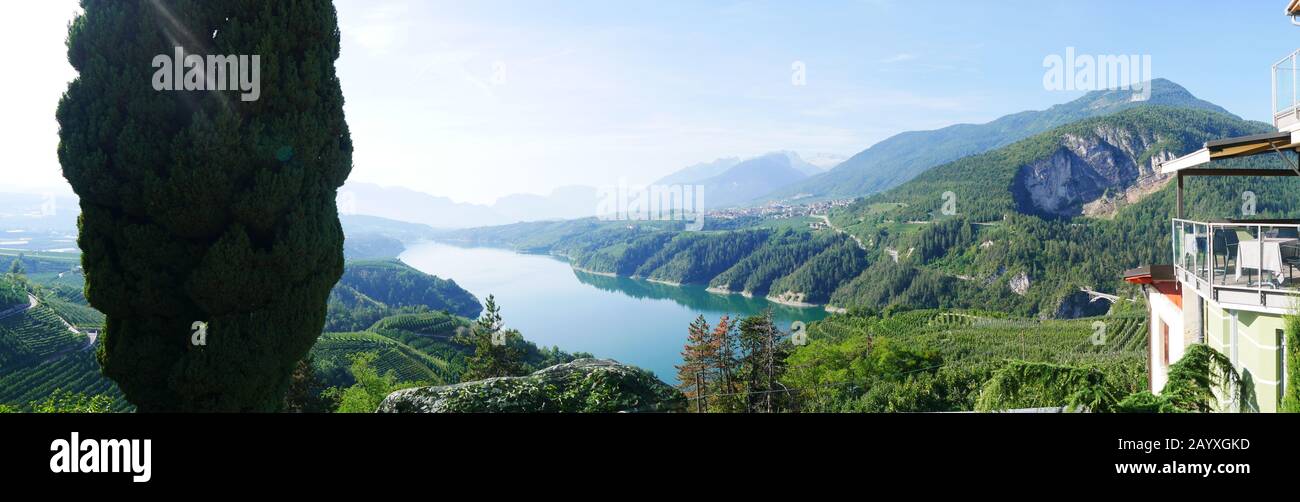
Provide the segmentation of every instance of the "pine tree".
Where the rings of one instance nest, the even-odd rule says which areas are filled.
[[[25,268],[23,264],[24,254],[19,252],[19,255],[14,259],[9,268],[8,273],[16,275],[25,275]]]
[[[717,379],[715,386],[717,398],[716,400],[718,411],[727,412],[737,411],[738,405],[736,397],[735,373],[737,344],[735,322],[728,316],[723,316],[712,331],[711,338],[713,357],[711,366]]]
[[[759,411],[758,398],[763,387],[760,378],[763,372],[765,334],[762,316],[749,316],[741,320],[738,337],[738,343],[740,350],[739,365],[743,380],[743,386],[747,412],[753,413]]]
[[[740,370],[743,374],[746,399],[746,409],[750,412],[774,412],[790,400],[779,380],[785,370],[785,360],[791,349],[783,334],[775,324],[772,312],[769,308],[764,313],[747,317],[741,321],[738,341],[741,351],[739,362]]]
[[[484,311],[472,326],[460,331],[454,338],[454,342],[474,348],[473,354],[466,359],[466,370],[462,377],[463,381],[479,380],[488,378],[523,375],[527,372],[524,362],[523,337],[517,330],[505,330],[502,316],[493,295],[489,295],[485,302]]]
[[[712,369],[716,353],[709,324],[702,314],[688,327],[688,339],[682,351],[682,364],[677,366],[679,387],[687,399],[695,402],[695,411],[702,413],[707,410],[707,402]]]
[[[336,13],[330,1],[256,2],[245,0],[82,0],[83,11],[68,28],[68,60],[79,75],[71,82],[57,109],[60,139],[58,154],[64,175],[79,197],[81,209],[79,239],[86,278],[85,296],[107,318],[98,356],[104,372],[141,411],[271,411],[280,408],[293,370],[313,345],[325,321],[327,296],[343,271],[342,234],[334,198],[352,168],[352,147],[334,62],[340,54]],[[241,90],[155,90],[156,57],[174,55],[179,46],[185,55],[246,56],[245,69],[258,56],[258,100],[245,101]],[[191,344],[191,325],[199,321],[208,323],[206,345]]]

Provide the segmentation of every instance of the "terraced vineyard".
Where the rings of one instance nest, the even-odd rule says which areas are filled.
[[[833,318],[821,322],[809,335],[839,338],[865,332],[936,350],[949,363],[995,361],[1009,359],[1048,362],[1071,365],[1145,363],[1146,333],[1146,319],[1138,316],[1104,317],[1070,320],[1045,320],[1010,318],[994,313],[963,311],[918,310],[882,319],[866,319],[849,317]]]
[[[378,321],[371,327],[371,331],[397,330],[432,335],[442,335],[451,336],[457,327],[467,325],[463,318],[459,318],[440,312],[429,312],[427,313],[404,314],[387,317]]]
[[[947,361],[993,361],[1007,359],[1016,359],[1074,365],[1145,361],[1140,347],[1133,351],[1133,341],[1144,342],[1144,338],[1133,334],[1144,326],[1143,320],[1134,318],[1112,319],[1056,320],[1042,321],[1025,319],[965,318],[959,323],[947,322],[929,323],[892,335],[897,339],[920,344],[927,344],[937,349]]]
[[[20,314],[0,320],[0,403],[24,407],[33,401],[43,400],[56,390],[89,395],[105,394],[114,399],[112,407],[115,411],[125,411],[131,408],[113,382],[102,375],[92,347],[87,347],[88,339],[85,335],[71,331],[54,309],[43,303]]]
[[[972,409],[982,383],[1008,361],[1016,360],[1095,368],[1129,392],[1137,392],[1146,386],[1147,319],[1136,314],[1069,320],[1044,320],[1011,318],[995,313],[955,310],[917,310],[887,316],[839,315],[809,325],[810,345],[797,348],[789,360],[788,385],[803,388],[813,408],[830,411],[956,411]]]
[[[0,371],[0,403],[12,404],[21,407],[35,401],[43,400],[58,389],[74,393],[80,393],[90,396],[104,394],[113,398],[112,411],[128,411],[133,408],[124,398],[115,383],[100,374],[100,367],[94,356],[94,351],[75,351],[50,362]]]
[[[54,297],[50,294],[42,301],[51,308],[61,317],[73,325],[79,328],[103,328],[104,324],[104,315],[98,311],[91,307],[74,303]]]
[[[356,333],[326,333],[321,336],[311,351],[318,365],[345,367],[349,365],[348,356],[365,352],[373,353],[378,356],[373,365],[382,374],[392,372],[398,381],[431,384],[444,384],[457,382],[455,375],[450,372],[446,361],[429,355],[396,340],[378,334],[366,332]]]
[[[450,342],[458,327],[468,327],[470,323],[467,319],[438,312],[398,315],[379,320],[369,331],[401,342],[431,357],[452,378],[448,381],[454,382],[459,379],[460,371],[465,365],[464,360],[468,353],[467,349]]]
[[[85,335],[71,331],[50,307],[42,304],[23,313],[0,319],[0,369],[38,363],[46,359],[83,348],[88,341]]]

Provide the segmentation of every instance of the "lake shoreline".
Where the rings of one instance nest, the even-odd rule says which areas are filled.
[[[784,331],[795,322],[811,323],[829,316],[821,309],[795,308],[768,302],[757,295],[753,298],[705,292],[705,285],[687,284],[675,286],[607,273],[592,273],[553,253],[523,253],[505,248],[484,246],[466,247],[435,241],[418,245],[409,243],[399,259],[425,273],[452,280],[480,299],[493,294],[502,310],[504,324],[523,333],[524,338],[542,347],[559,347],[572,352],[586,352],[646,369],[671,380],[681,362],[681,348],[686,342],[689,325],[703,315],[711,324],[726,316],[737,318],[772,312],[776,322]]]
[[[634,280],[676,287],[684,287],[683,283],[642,277],[620,275],[616,273],[596,271],[577,266],[573,263],[572,258],[562,253],[551,251],[539,252],[535,250],[522,250],[505,247],[482,245],[470,245],[455,242],[432,240],[426,240],[422,242],[430,242],[469,249],[480,248],[502,250],[524,255],[553,257],[565,262],[572,270],[599,276]],[[764,300],[783,306],[802,309],[820,309],[832,314],[842,314],[847,313],[847,309],[826,303],[813,303],[784,300],[770,296],[764,296]],[[705,292],[723,296],[736,295],[748,298],[756,298],[752,292],[742,291],[732,291],[726,288],[722,288],[709,286],[705,288]]]

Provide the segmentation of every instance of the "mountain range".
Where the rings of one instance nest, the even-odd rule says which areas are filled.
[[[500,198],[491,205],[456,202],[446,197],[436,196],[402,187],[388,187],[366,182],[348,182],[339,192],[338,202],[340,213],[346,215],[366,215],[422,224],[441,229],[467,228],[525,222],[572,219],[595,216],[600,200],[600,190],[594,187],[574,185],[558,187],[548,195],[514,194]],[[705,206],[722,207],[748,201],[790,184],[824,172],[824,167],[803,160],[796,152],[780,151],[748,159],[732,157],[689,166],[656,181],[655,185],[705,185]],[[815,158],[820,162],[834,161],[835,156],[820,154]]]
[[[518,222],[578,218],[592,216],[597,205],[597,189],[585,186],[565,186],[554,189],[549,195],[515,194],[500,198],[494,204],[488,205],[456,202],[451,199],[401,187],[391,187],[362,182],[349,182],[339,190],[338,202],[340,213],[346,215],[366,215],[426,225],[444,229],[499,225]]]
[[[744,160],[733,158],[718,159],[712,162],[690,166],[656,181],[654,185],[700,185],[704,187],[704,206],[710,208],[725,207],[747,202],[781,188],[824,172],[822,168],[804,160],[795,152],[779,151]]]
[[[885,139],[858,153],[829,171],[775,191],[762,197],[761,201],[812,197],[819,198],[847,198],[865,196],[900,185],[932,167],[964,157],[992,150],[1062,125],[1088,118],[1108,115],[1143,105],[1158,105],[1207,110],[1231,116],[1228,111],[1212,103],[1198,99],[1183,87],[1166,79],[1155,79],[1150,82],[1152,94],[1145,100],[1135,100],[1135,91],[1121,90],[1105,90],[1089,92],[1080,98],[1039,111],[1026,111],[1004,116],[984,124],[958,124],[935,130],[904,132]]]
[[[862,197],[898,186],[935,166],[1002,147],[1049,130],[1084,119],[1110,115],[1141,106],[1160,106],[1204,110],[1237,118],[1221,107],[1193,96],[1188,90],[1164,78],[1150,81],[1151,94],[1143,101],[1131,90],[1104,90],[1090,92],[1072,101],[1041,110],[1014,113],[983,124],[958,124],[934,130],[902,132],[875,144],[840,163],[835,155],[819,154],[806,161],[794,152],[778,151],[751,158],[728,157],[689,166],[656,180],[654,185],[703,185],[705,208],[759,205],[772,201]],[[593,187],[569,186],[558,188],[548,195],[518,194],[504,197],[491,205],[461,203],[399,187],[384,187],[360,182],[347,184],[341,192],[340,210],[424,224],[437,228],[466,228],[523,222],[591,217],[599,202],[599,190]]]

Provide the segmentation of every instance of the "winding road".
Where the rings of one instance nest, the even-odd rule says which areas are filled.
[[[864,251],[868,250],[858,237],[852,234],[847,232],[833,224],[829,219],[828,215],[823,214],[813,215],[822,219],[828,227],[837,233],[848,235],[852,239],[853,239],[859,248]]]
[[[0,320],[8,317],[34,308],[39,305],[39,301],[34,295],[28,294],[29,300],[29,305],[20,305],[6,310],[0,313]]]
[[[69,331],[79,334],[85,334],[87,337],[87,344],[77,349],[67,349],[56,353],[46,358],[44,362],[48,362],[59,358],[75,350],[85,351],[93,348],[97,340],[97,331],[91,331],[83,333],[61,316],[55,315],[65,326]],[[28,311],[40,305],[39,299],[30,293],[28,294],[29,302],[27,305],[20,305],[6,310],[0,313],[0,320]]]

